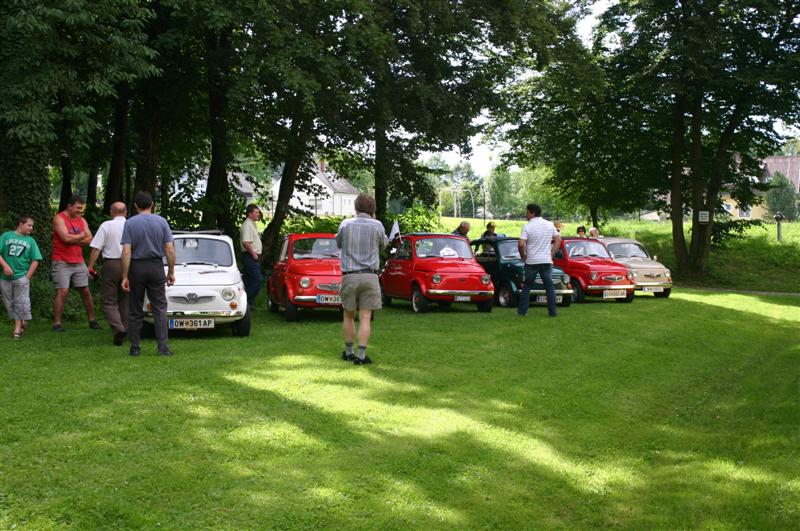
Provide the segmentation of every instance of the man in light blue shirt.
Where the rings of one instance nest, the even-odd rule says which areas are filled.
[[[388,240],[382,224],[374,218],[376,211],[376,204],[373,197],[362,193],[355,200],[356,217],[347,219],[340,224],[336,237],[337,246],[341,249],[342,284],[340,290],[340,294],[343,311],[343,333],[346,346],[341,358],[347,361],[353,360],[355,365],[369,364],[373,361],[365,354],[371,332],[371,322],[372,312],[381,308],[381,290],[377,275],[380,265],[379,252],[387,246]],[[354,351],[354,342],[356,338],[355,319],[355,312],[359,311],[358,350]]]

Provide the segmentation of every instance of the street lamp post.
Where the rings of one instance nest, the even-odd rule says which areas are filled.
[[[780,242],[782,241],[782,221],[785,219],[783,214],[779,210],[773,217],[777,224],[777,241]]]

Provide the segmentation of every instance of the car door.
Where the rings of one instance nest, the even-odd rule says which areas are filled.
[[[393,257],[386,262],[383,275],[383,283],[385,294],[392,297],[409,297],[404,289],[402,280],[405,275],[404,271],[406,271],[410,268],[411,258],[411,242],[408,238],[402,241]]]
[[[270,289],[273,301],[282,305],[285,300],[285,290],[286,272],[288,267],[289,251],[289,239],[288,235],[284,240],[278,257],[278,261],[274,264]]]
[[[500,269],[500,258],[497,247],[497,243],[492,241],[482,240],[479,242],[473,242],[471,245],[473,252],[477,261],[492,278],[493,282],[497,282]]]

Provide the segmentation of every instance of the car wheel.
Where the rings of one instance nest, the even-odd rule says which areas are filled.
[[[516,307],[518,303],[517,297],[514,293],[512,288],[510,284],[505,282],[500,285],[496,296],[498,305],[502,307]]]
[[[292,302],[287,298],[285,309],[285,318],[287,322],[293,322],[297,321],[299,309],[297,305]]]
[[[482,301],[477,303],[477,308],[478,312],[486,313],[490,313],[492,310],[493,305],[493,301],[491,300],[487,300],[489,301]]]
[[[618,302],[625,303],[629,303],[633,302],[635,291],[632,290],[629,294],[627,294],[625,298],[617,299],[615,300]]]
[[[412,293],[411,302],[412,310],[416,313],[423,313],[427,312],[429,304],[428,300],[422,293],[418,286],[414,286]]]
[[[569,307],[571,304],[572,300],[572,296],[570,295],[563,295],[562,297],[562,301],[559,305],[559,306],[564,307]]]
[[[665,288],[663,292],[660,292],[654,293],[654,297],[659,298],[669,298],[669,297],[671,293],[671,288]]]
[[[438,306],[443,309],[451,309],[452,307],[452,302],[448,301],[440,301],[442,302],[438,302]]]
[[[392,305],[392,298],[384,295],[383,297],[382,295],[382,305],[388,307]]]
[[[585,301],[586,295],[585,291],[582,288],[579,281],[575,280],[572,284],[572,288],[573,292],[572,300],[577,303],[581,303]]]
[[[280,309],[280,305],[270,299],[268,299],[268,304],[269,312],[274,313],[279,313]]]
[[[239,337],[247,337],[250,335],[251,327],[251,310],[249,306],[244,316],[239,320],[232,323],[232,327],[233,335]]]

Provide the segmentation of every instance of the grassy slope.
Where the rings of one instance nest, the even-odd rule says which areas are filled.
[[[692,284],[699,287],[712,287],[800,293],[800,223],[783,223],[783,241],[778,244],[775,225],[751,229],[744,240],[730,242],[725,249],[714,248],[711,252],[708,278]],[[672,246],[671,225],[667,223],[624,221],[614,221],[604,228],[604,235],[630,237],[638,239],[670,269],[675,270],[675,260]],[[496,232],[517,236],[524,222],[499,220]],[[470,238],[478,238],[484,230],[483,220],[471,220]],[[457,226],[459,219],[444,217],[442,222],[445,228],[452,230]],[[578,225],[574,223],[566,223],[563,231],[564,235],[574,235]]]
[[[153,357],[149,342],[141,359],[132,359],[106,342],[109,336],[72,325],[66,334],[51,334],[40,320],[21,343],[0,338],[0,526],[99,528],[320,528],[516,528],[617,526],[643,528],[800,528],[800,374],[800,299],[678,291],[667,301],[642,295],[632,305],[598,302],[561,309],[559,319],[547,319],[541,306],[520,321],[508,310],[479,315],[470,305],[416,316],[402,303],[378,314],[370,353],[379,363],[357,368],[335,359],[341,347],[336,312],[315,312],[296,325],[260,310],[250,339],[231,338],[221,331],[173,340],[174,358]]]

